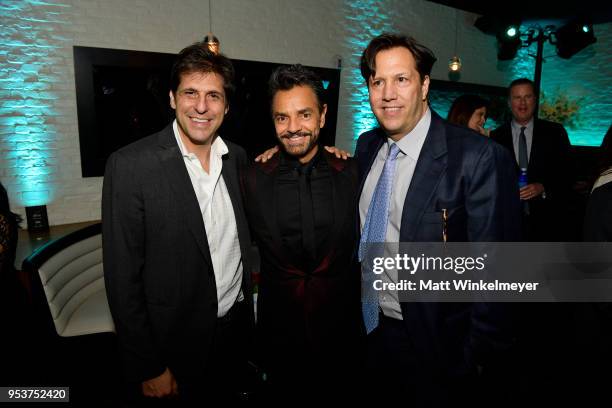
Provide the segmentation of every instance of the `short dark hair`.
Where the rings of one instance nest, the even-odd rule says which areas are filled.
[[[436,61],[436,57],[430,49],[423,45],[418,43],[413,37],[402,35],[387,33],[383,33],[372,40],[368,45],[364,51],[361,58],[360,67],[361,73],[367,84],[370,78],[376,74],[375,58],[380,51],[388,50],[393,48],[402,47],[408,49],[414,57],[416,64],[416,69],[419,73],[421,82],[424,81],[425,76],[430,76],[433,65]]]
[[[533,81],[527,78],[519,78],[512,81],[508,89],[508,95],[510,95],[512,88],[519,85],[530,85],[532,89],[532,90],[535,94],[535,85]]]
[[[485,99],[477,95],[469,94],[464,94],[455,99],[450,109],[448,116],[448,122],[464,126],[467,126],[471,117],[475,110],[483,107],[488,108],[489,102]]]
[[[182,75],[189,74],[197,72],[202,73],[215,73],[222,77],[224,83],[223,87],[228,101],[234,91],[234,69],[230,59],[222,54],[216,54],[209,50],[205,42],[197,42],[180,51],[171,69],[170,83],[170,87],[173,93],[176,93],[181,80]]]
[[[271,75],[268,84],[268,90],[270,101],[272,101],[276,93],[281,90],[286,91],[298,86],[306,86],[311,88],[315,93],[320,113],[323,109],[325,101],[325,91],[320,76],[313,71],[299,64],[293,65],[287,65],[278,67]]]

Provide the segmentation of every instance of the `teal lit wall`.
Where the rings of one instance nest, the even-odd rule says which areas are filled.
[[[56,123],[58,112],[55,106],[59,98],[55,91],[56,85],[61,81],[58,72],[56,53],[65,39],[55,33],[57,26],[66,25],[65,12],[70,6],[65,4],[32,0],[6,1],[0,2],[0,137],[0,150],[3,163],[1,177],[3,183],[10,192],[20,192],[12,195],[13,205],[26,206],[47,204],[54,199],[54,183],[58,164],[55,152],[55,144],[57,136]]]
[[[343,42],[346,49],[345,55],[350,55],[349,60],[344,62],[343,85],[348,89],[348,108],[350,112],[353,148],[360,134],[377,126],[377,121],[371,111],[367,87],[360,73],[359,65],[361,54],[371,39],[384,32],[392,30],[390,9],[382,2],[374,0],[360,0],[356,1],[344,0],[344,7],[345,37]]]
[[[573,145],[586,146],[599,146],[612,121],[612,110],[609,102],[612,97],[612,54],[608,50],[612,42],[612,23],[594,25],[595,35],[598,41],[567,60],[557,57],[555,47],[549,43],[545,44],[544,53],[545,61],[543,65],[541,87],[543,93],[552,98],[563,95],[579,104],[578,119],[570,123],[564,123]],[[345,1],[346,31],[345,45],[350,51],[351,59],[344,64],[345,70],[343,86],[350,88],[349,94],[352,125],[351,129],[353,142],[363,132],[377,126],[376,121],[369,108],[367,89],[359,72],[359,56],[371,38],[386,30],[393,30],[396,26],[420,39],[425,37],[422,33],[405,30],[395,17],[390,17],[390,9],[383,6],[383,2],[365,1]],[[486,62],[490,67],[481,64],[477,66],[464,64],[463,70],[480,71],[487,80],[484,84],[506,87],[512,80],[521,77],[534,78],[535,66],[536,43],[529,47],[520,49],[512,61],[498,61],[495,57]],[[446,118],[451,103],[458,94],[434,94],[430,97],[432,108],[442,116]],[[446,63],[445,50],[431,41],[426,44],[431,46],[438,59],[432,75],[440,77],[440,68]],[[490,52],[495,50],[495,38],[479,32],[476,35],[490,42]],[[498,120],[489,119],[485,126],[494,129],[502,123]],[[501,77],[496,83],[490,83],[490,71],[496,71]],[[464,27],[463,30],[474,31],[474,27]],[[520,30],[525,31],[530,27],[523,25]],[[463,52],[470,53],[469,48],[464,46]],[[475,48],[473,52],[481,52]]]

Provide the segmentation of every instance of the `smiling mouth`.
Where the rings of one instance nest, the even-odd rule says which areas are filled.
[[[196,118],[192,117],[191,116],[190,120],[196,123],[207,123],[211,121],[211,119]]]
[[[286,140],[289,145],[301,145],[304,140],[302,139],[308,138],[312,135],[309,134],[302,133],[300,134],[294,134],[288,135],[286,134],[280,137],[285,140]]]
[[[400,107],[382,107],[382,109],[386,112],[396,112],[400,110],[402,108]]]

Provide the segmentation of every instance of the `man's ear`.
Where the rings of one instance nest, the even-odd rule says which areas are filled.
[[[327,104],[323,104],[322,110],[321,113],[319,128],[323,128],[325,124],[325,120],[327,109]]]
[[[421,86],[422,86],[422,95],[423,101],[427,100],[429,89],[430,81],[430,77],[427,75],[426,75]]]
[[[174,95],[172,89],[169,93],[170,100],[170,104],[173,109],[176,110],[176,104]]]

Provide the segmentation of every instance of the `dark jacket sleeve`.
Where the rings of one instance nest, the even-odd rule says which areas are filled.
[[[481,150],[471,174],[466,194],[466,210],[468,214],[468,241],[473,242],[492,242],[515,241],[520,240],[520,229],[516,220],[520,219],[521,213],[517,179],[512,160],[509,153],[502,147],[492,142],[487,142]]]
[[[469,241],[474,242],[500,242],[507,241],[514,242],[520,240],[520,224],[515,221],[521,218],[521,210],[518,191],[518,184],[511,157],[508,151],[495,143],[487,143],[475,167],[467,194],[466,205],[469,216],[468,227]],[[480,302],[473,305],[471,318],[472,322],[467,344],[467,359],[474,364],[488,366],[495,363],[495,359],[503,358],[515,343],[515,316],[518,310],[514,305],[506,303],[488,303]]]
[[[110,307],[124,360],[127,380],[140,382],[158,376],[165,370],[166,364],[159,360],[159,353],[155,346],[144,294],[142,273],[145,261],[144,247],[145,243],[145,214],[142,195],[133,158],[123,156],[120,152],[112,155],[107,163],[103,186],[102,204],[103,258],[105,284]]]

